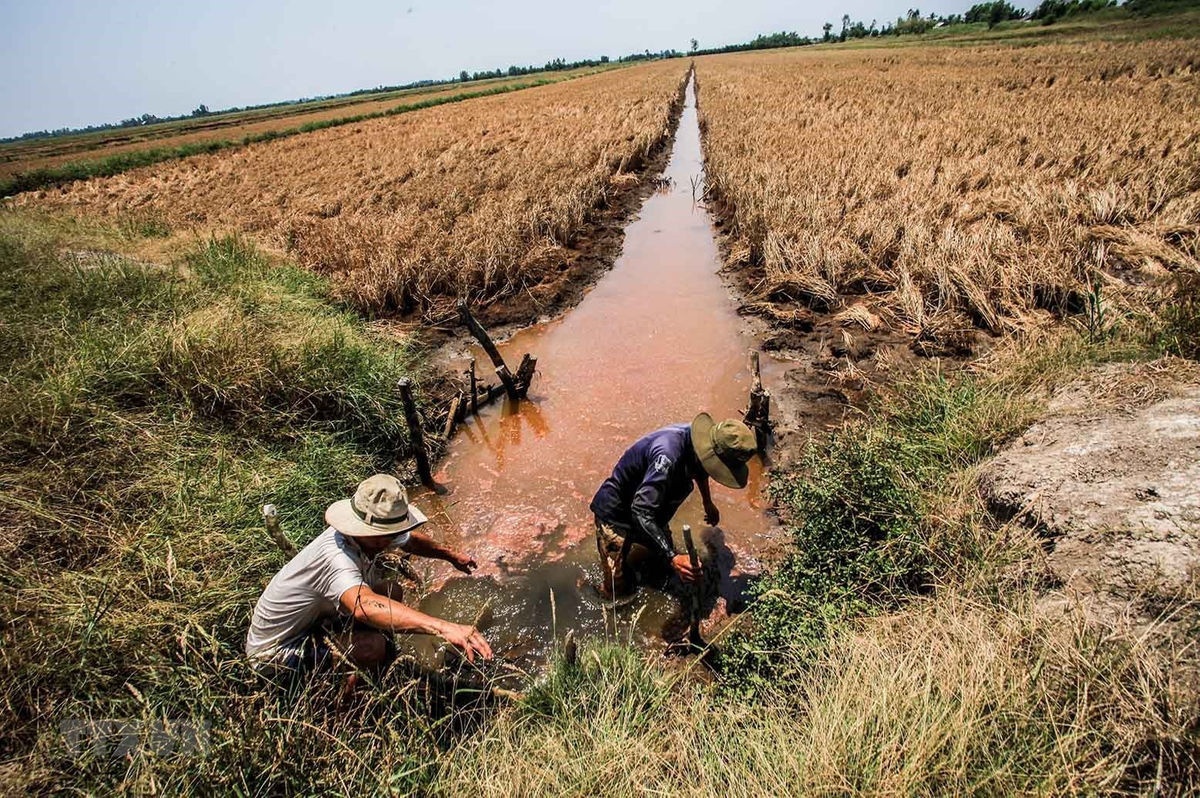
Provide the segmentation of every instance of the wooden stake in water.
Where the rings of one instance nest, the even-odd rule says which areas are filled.
[[[699,557],[694,542],[690,525],[683,525],[682,533],[692,569],[696,576],[691,598],[691,615],[689,633],[689,644],[693,649],[698,650],[704,649],[706,645],[701,636],[699,627],[701,616],[701,599],[703,584],[703,575],[700,569]]]
[[[478,394],[476,368],[476,359],[471,357],[469,367],[469,383],[470,411],[473,415],[478,414]]]
[[[486,331],[471,314],[466,301],[459,301],[457,305],[461,319],[492,361],[496,372],[511,400],[516,401],[520,399],[520,393],[517,385],[502,356]]]
[[[423,438],[423,433],[412,392],[411,380],[403,377],[398,383],[398,390],[400,394],[410,435],[410,442],[416,462],[418,474],[423,484],[431,488],[435,486]]]
[[[748,407],[743,418],[744,423],[755,429],[757,442],[760,450],[764,448],[767,441],[770,428],[770,393],[764,389],[761,378],[759,352],[751,351],[749,357],[749,365],[752,381]]]

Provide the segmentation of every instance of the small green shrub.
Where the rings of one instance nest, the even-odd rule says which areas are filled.
[[[793,542],[785,559],[755,586],[750,631],[734,635],[723,654],[728,683],[743,693],[766,688],[783,670],[800,668],[846,620],[896,606],[938,582],[961,559],[979,552],[970,528],[943,523],[935,530],[929,521],[931,497],[946,489],[946,477],[981,460],[1019,429],[1030,412],[1019,385],[998,384],[966,373],[950,377],[936,371],[911,377],[875,403],[866,418],[808,446],[796,469],[779,475],[771,485]]]

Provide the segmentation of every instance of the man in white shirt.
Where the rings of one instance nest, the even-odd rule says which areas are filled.
[[[470,662],[477,655],[490,660],[492,649],[477,629],[430,616],[402,603],[398,586],[376,578],[375,561],[380,554],[394,547],[419,556],[445,560],[467,575],[478,566],[469,555],[453,552],[415,529],[428,520],[415,506],[409,505],[404,487],[391,475],[377,474],[360,483],[353,497],[330,504],[324,516],[329,527],[302,550],[272,579],[256,604],[246,642],[246,652],[254,664],[298,673],[330,664],[331,647],[358,667],[370,669],[384,664],[388,654],[388,632],[435,634],[461,649]]]

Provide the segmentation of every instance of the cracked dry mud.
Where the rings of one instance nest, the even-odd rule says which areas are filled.
[[[1195,588],[1200,574],[1200,364],[1166,358],[1149,364],[1107,366],[1059,391],[1049,404],[1047,415],[983,468],[981,486],[996,513],[1033,527],[1046,540],[1046,566],[1067,594],[1091,598],[1093,605],[1112,610],[1135,603],[1135,613],[1150,613],[1148,598],[1179,599]]]

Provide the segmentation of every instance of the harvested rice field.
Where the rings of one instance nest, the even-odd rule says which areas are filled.
[[[169,148],[223,141],[264,138],[305,126],[328,124],[345,118],[388,113],[404,107],[445,102],[464,95],[495,93],[577,77],[603,70],[597,66],[579,69],[414,88],[280,105],[225,113],[220,112],[198,117],[149,125],[4,143],[0,143],[0,180],[25,172],[48,169],[83,160],[99,159],[157,148]]]
[[[1079,312],[1095,292],[1136,305],[1174,273],[1200,265],[1200,50],[1194,40],[1145,42],[831,50],[809,48],[699,59],[697,68],[709,193],[726,223],[728,261],[748,270],[755,308],[776,320],[807,325],[810,311],[836,314],[842,327],[860,332],[887,329],[905,332],[925,353],[968,352],[980,332],[999,334],[1029,329],[1054,313]]]
[[[668,139],[688,65],[677,60],[426,110],[420,113],[344,126],[229,152],[196,157],[27,196],[24,202],[94,216],[148,215],[164,221],[173,229],[245,233],[316,271],[334,276],[341,295],[367,313],[419,311],[431,320],[443,316],[458,297],[482,304],[554,278],[589,215]]]

